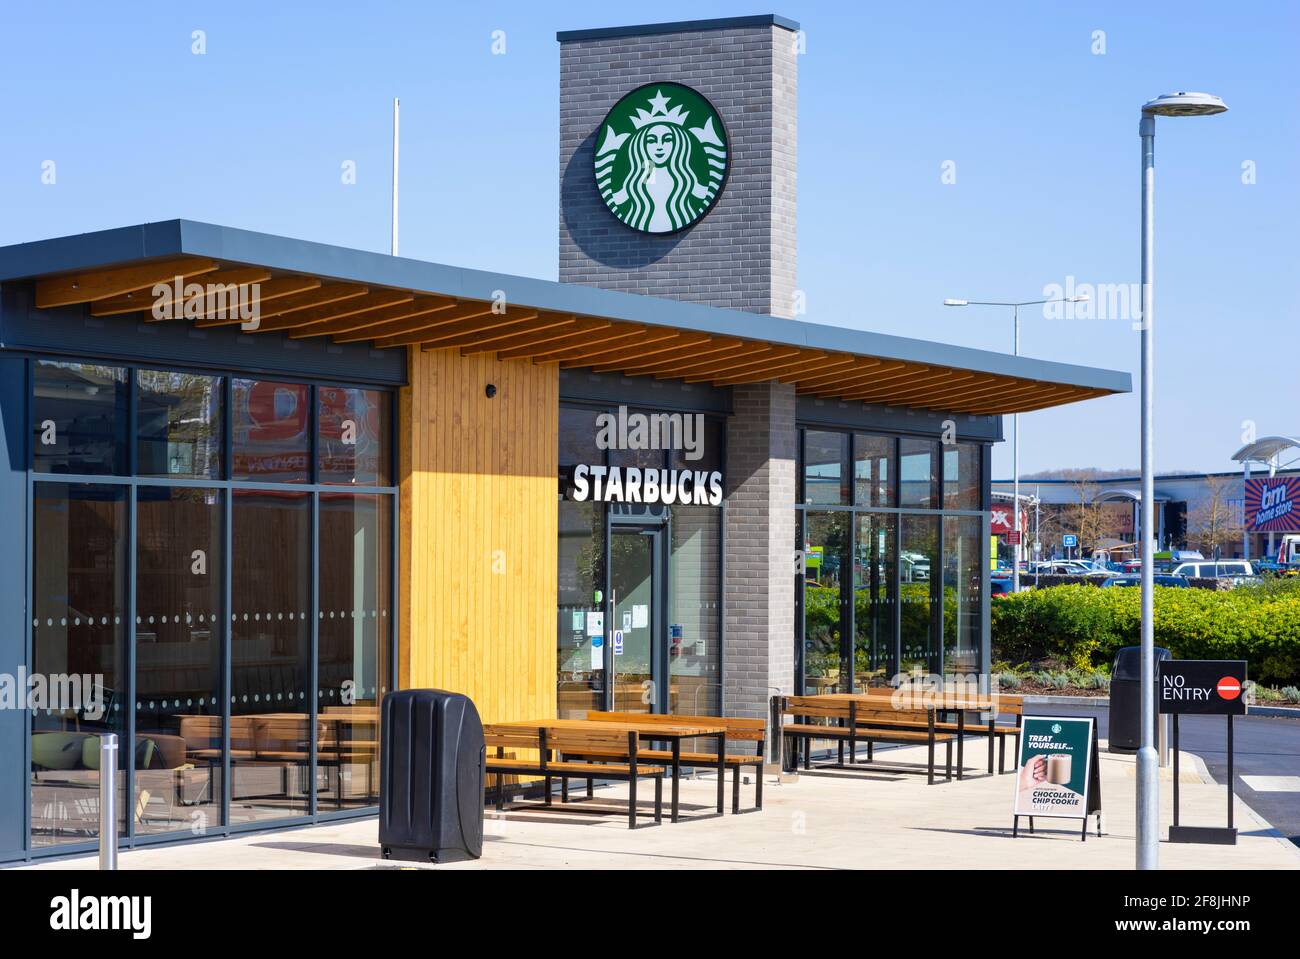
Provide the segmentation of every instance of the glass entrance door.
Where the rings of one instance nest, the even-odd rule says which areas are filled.
[[[661,527],[636,527],[621,529],[616,526],[610,533],[610,621],[607,631],[610,647],[607,660],[610,664],[613,710],[630,712],[666,712],[668,707],[661,692],[666,689],[666,640],[661,612],[663,584],[663,532]]]

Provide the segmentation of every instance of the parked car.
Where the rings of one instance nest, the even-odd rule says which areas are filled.
[[[1013,593],[1013,579],[1009,576],[992,576],[990,579],[990,594],[991,598],[1005,598]]]
[[[1131,575],[1123,574],[1110,577],[1097,584],[1102,587],[1140,587],[1141,581],[1140,575]],[[1168,574],[1154,574],[1152,583],[1157,586],[1163,586],[1179,588],[1189,588],[1190,585],[1185,577]]]
[[[1251,563],[1246,560],[1226,560],[1212,561],[1185,562],[1178,564],[1173,571],[1173,575],[1194,578],[1230,579],[1235,585],[1259,580]]]

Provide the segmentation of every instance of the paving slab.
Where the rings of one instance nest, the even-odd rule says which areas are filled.
[[[765,780],[764,811],[715,816],[716,780],[704,777],[682,783],[683,821],[627,830],[622,802],[625,786],[598,788],[595,799],[546,808],[524,801],[502,815],[487,811],[483,859],[422,869],[551,869],[577,867],[612,869],[895,868],[942,869],[1130,869],[1134,866],[1135,759],[1101,752],[1103,836],[1080,841],[1078,821],[1037,819],[1037,833],[1011,838],[1012,774],[992,776],[973,766],[962,780],[926,785],[925,776],[879,769],[804,771],[793,781]],[[126,851],[118,857],[121,869],[353,869],[402,868],[379,857],[377,821],[373,818],[178,846]],[[1300,869],[1300,851],[1239,800],[1235,812],[1240,835],[1236,847],[1161,843],[1161,865],[1168,869]],[[1185,825],[1223,825],[1226,814],[1225,790],[1211,781],[1198,758],[1185,752],[1180,784]],[[877,759],[902,765],[921,761],[921,749],[878,750]],[[1162,824],[1166,830],[1172,816],[1171,769],[1162,771]],[[94,869],[94,856],[18,868]],[[752,802],[753,785],[742,786],[742,806]],[[649,804],[643,804],[647,824],[652,821]]]

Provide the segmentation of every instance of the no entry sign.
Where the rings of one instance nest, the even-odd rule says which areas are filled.
[[[1166,660],[1159,663],[1159,712],[1173,714],[1199,714],[1244,715],[1246,711],[1244,692],[1247,675],[1245,661]]]

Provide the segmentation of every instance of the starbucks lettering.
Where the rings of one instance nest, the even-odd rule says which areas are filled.
[[[718,471],[626,468],[579,464],[571,467],[566,478],[566,497],[574,501],[617,502],[643,504],[720,506],[723,498],[722,473]]]

